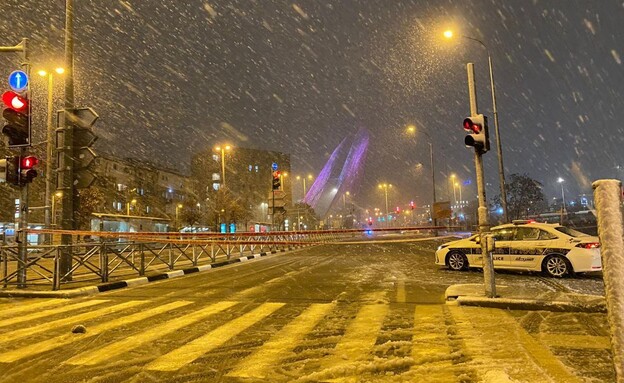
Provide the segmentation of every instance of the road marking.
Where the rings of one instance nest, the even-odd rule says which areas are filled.
[[[124,325],[139,321],[192,303],[188,301],[177,301],[150,309],[141,311],[112,320],[88,328],[86,333],[79,335],[68,333],[50,339],[26,346],[16,350],[0,354],[0,362],[8,363],[45,352],[74,342],[98,335],[105,331]],[[99,349],[95,352],[102,352]]]
[[[400,280],[397,284],[396,301],[399,303],[405,303],[406,301],[406,297],[405,282],[404,280]]]
[[[237,365],[234,370],[227,374],[227,376],[238,377],[244,377],[265,378],[270,371],[282,360],[289,355],[304,337],[307,334],[315,327],[320,320],[324,318],[329,311],[335,307],[335,303],[327,304],[313,304],[292,321],[285,326],[253,354]]]
[[[255,309],[217,328],[205,335],[173,351],[158,358],[144,368],[149,370],[168,371],[175,371],[186,365],[191,363],[204,354],[223,344],[232,338],[285,305],[285,303],[265,303]]]
[[[0,320],[0,327],[2,327],[18,323],[22,324],[27,321],[36,319],[57,314],[82,308],[96,305],[109,301],[105,300],[91,300],[83,302],[47,310],[43,311],[36,312],[28,315],[19,316],[2,320]]]
[[[526,381],[562,381],[568,383],[582,382],[579,378],[568,371],[566,367],[551,353],[549,349],[538,342],[519,325],[517,321],[504,311],[497,309],[454,306],[447,306],[455,320],[459,336],[463,339],[466,349],[466,353],[472,360],[469,364],[476,366],[476,372],[482,374],[486,371],[492,376],[506,377],[511,381],[519,380]],[[488,318],[482,320],[477,318]]]
[[[1,310],[2,314],[0,316],[3,317],[13,317],[17,314],[28,311],[32,311],[46,307],[56,305],[60,303],[67,303],[67,299],[50,299],[43,301],[25,304],[22,301],[19,306],[10,308],[5,308]]]
[[[96,318],[119,311],[147,303],[149,301],[130,301],[124,303],[91,311],[73,316],[41,324],[36,326],[28,327],[5,333],[0,335],[0,343],[11,342],[24,337],[66,325],[76,324],[80,321]]]
[[[605,336],[594,336],[586,335],[566,334],[540,333],[538,337],[540,341],[551,347],[556,347],[572,349],[609,349],[611,346],[609,337]]]
[[[225,310],[237,304],[237,302],[219,302],[187,315],[180,317],[174,318],[163,324],[152,328],[148,330],[128,337],[122,340],[86,353],[80,354],[64,362],[65,364],[78,365],[92,365],[103,362],[124,352],[132,350],[146,343],[151,342],[160,338],[179,329],[190,325],[198,321]]]
[[[444,305],[419,305],[415,307],[412,355],[414,360],[415,366],[432,362],[446,361],[451,366],[451,354],[452,350],[449,343],[443,309],[444,311]]]
[[[324,377],[327,372],[332,376],[334,371],[344,370],[345,367],[349,366],[353,367],[344,371],[348,374],[356,373],[354,363],[368,359],[377,339],[378,334],[385,318],[389,310],[389,306],[385,304],[364,305],[358,312],[355,318],[348,326],[344,335],[334,349],[333,353],[329,356],[321,361],[321,373]],[[352,381],[350,376],[341,379],[341,381]]]

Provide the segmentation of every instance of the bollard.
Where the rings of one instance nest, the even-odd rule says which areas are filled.
[[[610,338],[617,383],[624,383],[624,361],[623,357],[624,345],[624,244],[623,236],[624,232],[621,207],[621,182],[617,180],[598,180],[593,183],[595,207],[597,212],[598,230],[601,246],[601,255],[607,307],[607,315],[611,332]]]

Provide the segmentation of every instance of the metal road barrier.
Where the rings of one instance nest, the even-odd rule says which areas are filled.
[[[3,288],[18,287],[18,274],[23,269],[26,273],[26,287],[47,288],[54,290],[60,290],[62,286],[76,286],[80,284],[98,282],[104,283],[125,278],[142,277],[152,273],[165,272],[203,265],[216,264],[227,262],[232,258],[279,252],[302,246],[319,245],[330,243],[347,243],[355,237],[381,231],[388,232],[416,232],[424,229],[430,231],[431,227],[362,230],[362,229],[343,230],[255,233],[210,233],[102,232],[55,230],[29,230],[29,233],[48,234],[55,236],[66,234],[72,235],[72,245],[40,245],[28,246],[26,259],[20,259],[17,244],[0,246],[1,269],[0,282]],[[71,256],[70,270],[61,272],[61,256]]]

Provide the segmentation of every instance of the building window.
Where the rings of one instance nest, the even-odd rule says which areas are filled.
[[[259,166],[257,165],[255,165],[255,172],[257,173],[259,170]]]
[[[253,168],[253,166],[252,165],[248,165],[248,171],[251,172]]]
[[[217,162],[220,162],[220,155],[216,154],[213,154],[212,157],[213,160]]]
[[[118,183],[117,185],[116,183],[116,190],[119,191],[123,191],[127,190],[128,186],[127,185]]]
[[[152,209],[151,208],[150,206],[146,206],[146,214],[150,214]]]
[[[221,178],[219,173],[213,173],[212,176],[212,180],[215,181],[219,181]]]

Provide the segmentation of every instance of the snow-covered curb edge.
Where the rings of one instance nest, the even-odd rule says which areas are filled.
[[[555,301],[549,301],[529,299],[507,298],[492,298],[473,296],[459,296],[454,299],[451,297],[447,297],[447,304],[456,304],[466,306],[473,306],[514,310],[528,310],[533,311],[537,310],[559,312],[574,312],[597,313],[606,313],[607,310],[605,300],[595,302]]]

